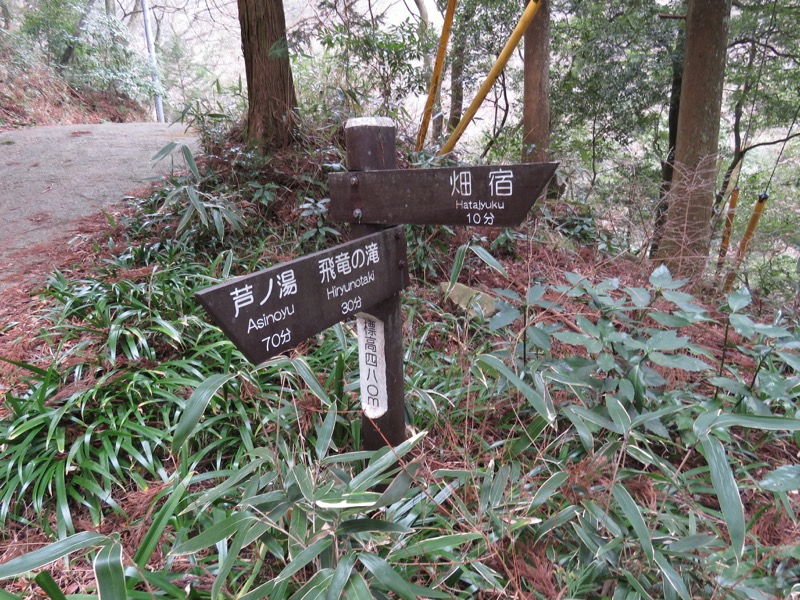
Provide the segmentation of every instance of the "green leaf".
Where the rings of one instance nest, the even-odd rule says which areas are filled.
[[[595,342],[596,340],[588,335],[570,331],[556,331],[551,335],[560,341],[567,344],[577,346],[586,346],[591,342]]]
[[[412,462],[403,466],[392,482],[381,495],[377,502],[373,508],[379,508],[393,504],[403,499],[407,494],[414,482],[414,477],[420,466],[420,462]]]
[[[212,547],[219,542],[233,535],[248,522],[257,520],[257,517],[250,513],[246,512],[237,512],[224,519],[216,522],[196,536],[180,544],[172,550],[170,554],[175,555],[186,555],[196,553],[206,548]]]
[[[449,283],[444,295],[448,298],[458,279],[463,268],[466,254],[467,244],[463,244],[456,251],[453,264],[451,268],[451,271]]]
[[[158,162],[173,152],[174,149],[178,147],[178,142],[172,141],[167,144],[151,158],[151,161]]]
[[[490,252],[481,246],[475,245],[469,245],[469,247],[478,258],[479,258],[488,266],[504,277],[508,279],[508,274],[502,265],[492,256]]]
[[[626,287],[622,289],[629,295],[633,304],[638,308],[644,308],[648,307],[652,299],[650,292],[646,288],[630,287]]]
[[[672,279],[672,275],[666,265],[659,265],[650,275],[650,285],[656,288],[663,289],[671,289],[675,286],[675,282]]]
[[[329,397],[320,384],[317,378],[306,361],[302,358],[293,358],[288,362],[300,376],[308,387],[321,402],[326,407],[330,407],[332,403]]]
[[[630,431],[631,425],[631,418],[626,409],[616,397],[612,395],[606,395],[606,407],[611,418],[624,435]]]
[[[229,373],[225,374],[215,374],[203,381],[195,390],[187,401],[186,406],[176,427],[172,447],[179,450],[194,432],[197,425],[201,419],[209,402],[224,384],[236,377],[239,373]]]
[[[413,530],[405,526],[391,521],[387,521],[375,518],[358,518],[342,521],[336,531],[337,536],[341,536],[354,534],[371,532],[378,533],[407,533]]]
[[[560,487],[569,477],[568,473],[560,471],[550,476],[539,488],[531,501],[531,508],[535,508],[545,503]]]
[[[351,552],[340,559],[329,585],[325,597],[326,600],[338,600],[342,595],[349,580],[357,557],[355,553]]]
[[[53,543],[0,565],[0,579],[6,579],[19,576],[42,567],[50,563],[58,560],[76,551],[103,544],[108,540],[107,536],[98,533],[88,532],[82,532]]]
[[[528,304],[532,304],[537,301],[541,300],[546,292],[547,287],[540,284],[535,284],[528,289],[527,296],[527,300]]]
[[[356,492],[362,491],[371,487],[378,483],[385,475],[385,471],[389,469],[401,458],[412,449],[427,435],[427,431],[421,431],[394,448],[388,447],[381,448],[375,452],[366,469],[354,477],[349,483],[348,487],[351,491]]]
[[[497,357],[490,354],[484,354],[477,357],[476,362],[479,366],[493,371],[506,378],[510,384],[516,388],[531,404],[538,414],[549,423],[555,421],[556,415],[552,400],[544,385],[541,375],[537,373],[536,382],[536,389],[527,384]]]
[[[42,571],[34,577],[34,581],[38,584],[51,600],[67,600],[67,598],[51,575],[48,571]],[[2,595],[0,599],[4,598]]]
[[[736,482],[730,465],[727,459],[723,445],[717,438],[711,435],[701,435],[699,439],[708,463],[713,486],[719,502],[723,519],[727,526],[732,548],[737,558],[741,560],[745,539],[745,519],[743,506]]]
[[[405,548],[401,548],[390,554],[393,559],[398,560],[406,559],[421,556],[439,556],[442,552],[449,551],[463,544],[483,538],[483,533],[473,532],[475,533],[463,533],[446,535],[427,538],[420,542],[409,545]]]
[[[186,491],[190,478],[188,478],[176,485],[169,495],[166,502],[157,512],[152,522],[140,544],[133,558],[134,563],[142,569],[145,569],[162,535],[170,521],[175,515],[176,510]]]
[[[687,347],[688,342],[688,338],[678,336],[674,330],[663,330],[658,332],[645,342],[646,351],[673,351],[682,349]]]
[[[195,178],[196,180],[200,180],[201,176],[197,165],[194,158],[190,147],[184,144],[181,144],[181,151],[185,161],[188,168]]]
[[[667,560],[661,553],[656,551],[654,554],[655,561],[665,578],[670,587],[684,600],[692,600],[692,597],[685,583],[678,572],[673,568]]]
[[[509,325],[517,320],[520,316],[520,312],[516,308],[509,304],[504,302],[496,302],[495,305],[499,310],[490,320],[488,324],[490,330],[495,330]]]
[[[752,300],[751,294],[747,288],[741,288],[729,294],[727,301],[728,305],[732,312],[737,312],[751,304]]]
[[[550,334],[537,325],[529,327],[526,330],[528,341],[538,348],[548,352],[551,350],[551,341]]]
[[[655,364],[666,367],[679,369],[692,372],[698,372],[708,370],[713,368],[701,360],[684,354],[666,354],[659,352],[652,352],[647,355]]]
[[[654,558],[654,549],[649,529],[646,524],[639,508],[625,487],[619,483],[615,483],[612,487],[612,494],[617,501],[625,516],[635,533],[645,555],[649,562],[653,562]]]
[[[124,600],[128,597],[124,573],[124,568],[122,560],[122,544],[118,541],[114,541],[102,547],[95,558],[93,568],[98,587],[99,596],[100,600]]]
[[[787,492],[800,489],[800,465],[783,465],[768,473],[759,483],[761,487],[767,490],[775,492]]]
[[[334,538],[327,536],[319,539],[294,557],[294,558],[281,572],[274,580],[275,585],[287,580],[295,574],[304,568],[315,559],[332,544]]]
[[[729,322],[739,334],[746,338],[752,338],[755,334],[755,323],[749,316],[738,314],[731,314],[729,317]]]
[[[336,424],[337,416],[336,403],[331,403],[327,410],[327,414],[322,422],[317,428],[317,435],[315,443],[315,452],[318,460],[322,460],[326,457],[331,446],[334,429]]]
[[[363,553],[358,556],[359,560],[374,577],[378,581],[390,591],[393,592],[405,600],[417,600],[417,598],[451,598],[451,595],[443,593],[408,582],[405,578],[400,576],[386,561],[374,554],[368,553]]]

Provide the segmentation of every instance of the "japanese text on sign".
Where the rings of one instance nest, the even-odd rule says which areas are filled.
[[[478,198],[472,200],[474,189],[472,178],[472,172],[466,169],[454,171],[450,177],[451,191],[451,197],[455,197],[455,208],[467,211],[467,223],[473,225],[494,225],[495,219],[495,211],[501,211],[505,209],[505,200],[486,200]],[[489,172],[488,181],[488,198],[503,198],[513,196],[513,182],[514,172],[509,169],[497,169]]]
[[[357,328],[359,347],[359,364],[361,380],[361,389],[362,407],[366,416],[375,419],[385,414],[388,409],[388,395],[386,379],[385,337],[384,322],[368,314],[360,313],[357,318]]]
[[[405,238],[400,229],[387,230],[212,287],[198,293],[197,297],[226,333],[251,361],[257,363],[282,352],[314,334],[367,308],[401,290],[406,285],[405,264]]]

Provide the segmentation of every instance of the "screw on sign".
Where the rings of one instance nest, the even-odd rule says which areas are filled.
[[[407,284],[405,237],[401,228],[393,228],[211,287],[196,293],[198,300],[225,333],[252,363],[258,364],[295,346],[309,337],[380,302],[402,290]]]

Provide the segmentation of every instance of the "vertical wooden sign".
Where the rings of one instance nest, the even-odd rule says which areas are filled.
[[[400,296],[399,292],[358,314],[359,359],[363,413],[362,417],[364,449],[374,450],[387,445],[395,446],[406,440],[402,337],[402,318]],[[395,128],[392,119],[371,117],[350,119],[345,126],[345,140],[347,151],[348,171],[371,171],[397,168],[396,157]],[[352,229],[354,236],[363,236],[380,231],[383,227],[371,225],[354,225]]]

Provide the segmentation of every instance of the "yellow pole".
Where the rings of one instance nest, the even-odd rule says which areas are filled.
[[[442,33],[440,39],[428,96],[419,133],[417,138],[416,151],[419,152],[423,149],[424,143],[432,113],[434,103],[441,81],[445,56],[454,18],[454,14],[456,5],[456,0],[448,0],[448,4],[445,17]]]
[[[738,249],[734,267],[727,275],[723,287],[723,293],[730,293],[735,276],[736,271],[740,268],[745,253],[754,233],[765,207],[767,201],[769,196],[766,192],[759,195],[759,196],[747,227]]]
[[[530,0],[521,18],[510,37],[473,101],[465,113],[448,140],[440,150],[438,154],[443,155],[451,152],[476,113],[510,58],[513,52],[536,13],[541,6],[542,0]]]
[[[735,186],[731,193],[728,209],[726,215],[726,219],[717,264],[716,274],[719,275],[729,248],[730,239],[734,218],[739,196],[739,188]]]

